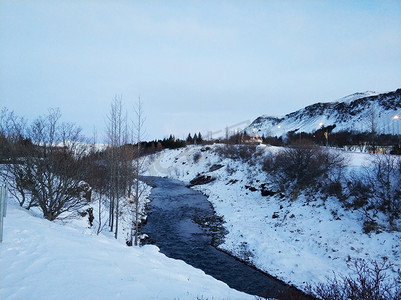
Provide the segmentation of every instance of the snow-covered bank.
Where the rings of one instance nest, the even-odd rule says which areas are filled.
[[[159,252],[156,246],[128,247],[112,238],[101,235],[97,236],[77,224],[73,227],[67,224],[63,225],[45,220],[17,206],[10,201],[4,224],[4,239],[0,247],[0,299],[198,299],[254,299],[254,297],[231,289],[225,284],[188,265],[181,261],[168,258]]]
[[[388,232],[364,234],[359,214],[344,210],[335,198],[328,198],[325,202],[320,199],[311,202],[302,195],[295,202],[275,196],[262,196],[260,190],[252,191],[248,186],[257,187],[266,182],[266,176],[259,166],[252,166],[229,159],[222,159],[207,147],[194,146],[176,150],[166,150],[156,155],[150,163],[149,175],[166,176],[178,179],[188,183],[199,174],[216,178],[216,180],[204,185],[198,185],[193,187],[207,194],[218,215],[223,216],[228,233],[221,248],[253,264],[262,270],[302,289],[306,283],[325,281],[325,276],[332,276],[332,271],[343,274],[348,274],[347,261],[358,258],[380,260],[384,257],[394,264],[393,268],[388,274],[395,278],[401,267],[400,256],[401,247],[400,242],[401,236],[399,232]],[[357,170],[369,161],[369,154],[357,153],[344,153],[349,159],[349,169]],[[264,151],[281,151],[277,148],[269,147]]]

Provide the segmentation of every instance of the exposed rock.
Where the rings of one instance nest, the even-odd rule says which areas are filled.
[[[220,169],[225,166],[220,164],[219,164],[215,164],[211,166],[209,170],[209,172],[212,172]]]
[[[257,188],[256,188],[252,186],[245,185],[245,188],[253,192],[257,191]]]
[[[260,185],[261,189],[261,195],[265,197],[266,196],[273,196],[277,193],[273,191],[267,188],[266,189],[266,184],[262,184]]]
[[[187,185],[187,187],[191,187],[197,185],[201,185],[209,183],[217,179],[211,176],[199,175],[197,177],[191,180],[189,185]]]

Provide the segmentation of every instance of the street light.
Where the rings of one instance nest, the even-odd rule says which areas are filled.
[[[399,120],[400,119],[399,115],[394,115],[392,119],[393,119],[393,135],[396,135],[395,133],[395,122]],[[397,134],[398,135],[399,134],[401,134],[399,128],[398,129]],[[400,127],[400,123],[398,123],[398,128],[399,127]]]
[[[327,129],[324,133],[324,136],[326,140],[326,148],[328,145],[328,132]],[[324,124],[322,123],[324,122],[320,122],[319,125],[322,130]]]

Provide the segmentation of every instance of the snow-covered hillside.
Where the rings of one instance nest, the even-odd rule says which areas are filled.
[[[207,195],[217,214],[223,216],[228,233],[220,247],[266,272],[301,289],[308,283],[325,281],[325,276],[331,276],[333,271],[342,274],[348,274],[347,261],[358,258],[380,260],[385,258],[394,265],[387,274],[395,279],[401,268],[401,234],[397,232],[387,232],[364,234],[361,217],[358,213],[344,210],[334,198],[311,200],[302,194],[294,201],[274,196],[262,196],[260,185],[266,182],[266,177],[258,164],[254,165],[219,157],[213,150],[219,145],[208,146],[193,146],[181,149],[160,152],[148,160],[148,175],[166,176],[178,179],[188,183],[200,174],[217,178],[209,184],[193,186]],[[126,247],[124,235],[117,241],[106,232],[97,235],[88,227],[86,218],[67,223],[47,221],[33,211],[27,211],[14,204],[10,198],[4,229],[4,240],[0,247],[0,299],[250,299],[255,297],[232,290],[227,285],[180,261],[167,258],[154,246]],[[357,171],[369,163],[372,154],[348,152],[330,149],[350,158],[348,168]],[[268,147],[261,145],[258,149],[266,153],[282,151],[280,147]]]
[[[325,276],[332,276],[332,271],[343,274],[348,274],[347,261],[358,258],[380,260],[385,257],[395,265],[388,273],[394,279],[401,267],[400,257],[401,253],[400,232],[388,232],[364,234],[360,214],[343,209],[336,198],[328,198],[325,202],[320,199],[312,201],[301,194],[295,202],[275,196],[262,196],[260,185],[266,182],[266,175],[257,164],[252,166],[245,163],[226,158],[220,158],[213,150],[217,145],[207,147],[195,146],[174,150],[167,150],[155,155],[150,164],[149,175],[166,176],[178,179],[188,183],[199,174],[217,178],[209,184],[193,186],[208,196],[218,215],[223,216],[228,233],[221,248],[246,261],[250,262],[262,270],[284,281],[303,289],[306,283],[325,281]],[[346,152],[332,149],[340,155],[346,155],[350,160],[348,168],[357,171],[370,162],[370,154]],[[262,145],[258,148],[266,153],[280,151],[280,147],[267,147]]]
[[[62,299],[200,299],[253,299],[255,297],[230,289],[226,284],[215,279],[179,260],[171,259],[160,253],[156,246],[128,247],[112,238],[101,234],[97,236],[79,222],[66,224],[59,222],[51,222],[21,208],[10,201],[5,221],[4,239],[0,246],[0,299]]]
[[[273,117],[268,115],[260,116],[249,125],[245,130],[249,134],[257,134],[261,136],[285,136],[286,133],[291,131],[312,133],[317,130],[322,126],[330,126],[335,125],[333,132],[336,132],[344,130],[349,131],[353,130],[361,132],[371,131],[373,121],[375,125],[375,129],[378,133],[401,134],[400,130],[401,114],[401,88],[395,91],[381,94],[377,94],[373,92],[358,93],[350,95],[332,102],[324,103],[317,103],[288,114],[283,117]],[[399,115],[399,119],[393,119],[395,115]]]

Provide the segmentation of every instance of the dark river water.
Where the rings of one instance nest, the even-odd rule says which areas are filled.
[[[157,245],[162,253],[172,258],[179,259],[226,283],[233,288],[246,293],[263,297],[275,297],[279,299],[307,299],[301,292],[258,270],[215,248],[212,244],[212,236],[211,231],[217,230],[200,224],[214,216],[213,210],[206,196],[199,192],[186,187],[183,183],[172,179],[157,177],[145,177],[144,180],[153,187],[150,197],[147,222],[142,228],[142,232],[149,236],[148,242]]]

